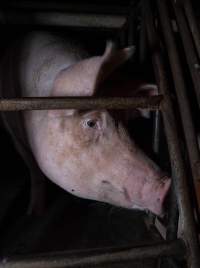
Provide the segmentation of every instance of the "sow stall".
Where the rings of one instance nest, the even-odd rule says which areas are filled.
[[[192,5],[189,0],[181,1],[156,1],[142,0],[123,3],[119,1],[117,4],[111,1],[107,3],[95,1],[84,4],[80,2],[68,4],[64,2],[53,2],[9,1],[1,6],[1,27],[11,27],[15,24],[19,27],[27,27],[31,25],[35,27],[59,27],[81,28],[81,30],[90,29],[97,31],[103,31],[108,36],[113,35],[121,46],[136,44],[136,33],[135,24],[139,25],[139,60],[142,65],[145,58],[150,53],[154,70],[155,78],[159,91],[159,96],[130,98],[120,97],[108,98],[34,98],[0,99],[0,111],[12,111],[54,109],[120,109],[147,108],[154,111],[153,116],[154,128],[153,147],[156,154],[159,150],[162,117],[169,153],[173,182],[168,211],[167,222],[163,225],[165,236],[160,242],[136,247],[130,245],[118,247],[107,247],[69,251],[63,251],[28,255],[1,257],[0,267],[5,268],[20,267],[24,268],[33,267],[96,267],[102,265],[112,268],[112,264],[128,262],[145,259],[158,259],[156,267],[183,267],[200,268],[200,253],[198,236],[200,216],[194,190],[200,179],[200,159],[197,138],[197,129],[195,125],[196,115],[193,110],[200,112],[200,78],[199,74],[200,64],[200,34]],[[154,224],[158,226],[159,222],[153,216],[149,216]],[[180,127],[182,130],[184,145],[180,138]],[[185,72],[189,73],[189,78],[185,76]],[[193,92],[191,97],[188,91]],[[193,191],[189,186],[193,185]],[[139,17],[140,21],[135,20]]]

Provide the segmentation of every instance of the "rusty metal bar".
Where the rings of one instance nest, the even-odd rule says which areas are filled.
[[[164,96],[158,95],[159,96],[143,97],[128,97],[124,98],[118,97],[97,98],[87,97],[37,97],[24,98],[12,99],[0,99],[0,111],[9,111],[32,110],[39,110],[62,109],[120,109],[146,108],[154,110],[159,109],[160,104]]]
[[[128,4],[118,5],[114,5],[110,3],[109,2],[105,4],[100,2],[100,4],[91,2],[90,3],[79,1],[78,3],[77,1],[73,3],[70,1],[58,1],[54,0],[48,1],[48,6],[45,2],[41,1],[21,1],[13,0],[11,1],[7,1],[1,4],[1,10],[26,10],[39,11],[37,10],[44,11],[60,11],[65,12],[63,11],[72,12],[80,12],[85,13],[89,12],[91,13],[100,12],[104,14],[123,14],[128,15],[126,14],[130,11],[130,7]]]
[[[181,154],[181,147],[180,140],[178,136],[177,127],[177,122],[176,122],[173,110],[173,105],[172,101],[170,97],[170,93],[169,82],[166,74],[164,62],[161,53],[159,49],[159,43],[158,39],[153,22],[153,18],[149,4],[149,0],[145,0],[146,6],[146,24],[149,42],[152,53],[152,58],[155,71],[156,79],[161,93],[165,95],[165,101],[162,106],[162,112],[165,129],[170,156],[171,162],[171,166],[174,174],[173,178],[179,210],[179,214],[183,220],[183,234],[185,242],[188,247],[188,255],[187,262],[189,267],[196,268],[200,268],[200,254],[198,237],[190,197],[189,199],[188,183],[186,175],[185,163]],[[164,17],[162,19],[166,20],[166,16],[163,16],[163,11],[166,12],[166,10],[163,6],[164,2],[158,0],[157,4],[162,11],[159,15]],[[168,30],[165,27],[164,31]]]
[[[178,211],[177,200],[175,190],[175,185],[172,185],[171,194],[170,192],[169,209],[169,218],[168,222],[166,238],[171,241],[177,238],[178,224],[179,213]],[[173,177],[175,176],[174,174]]]
[[[160,119],[161,119],[160,116],[160,112],[158,109],[156,112],[155,110],[154,119],[153,117],[154,122],[152,123],[154,123],[153,134],[153,151],[157,154],[159,153],[160,137],[160,122],[161,124]]]
[[[200,157],[198,147],[197,137],[195,133],[192,116],[191,114],[190,107],[186,92],[186,89],[183,77],[184,77],[181,67],[180,59],[178,55],[178,51],[173,33],[170,22],[170,18],[168,12],[168,7],[165,0],[163,1],[157,1],[158,5],[161,24],[167,48],[173,78],[177,95],[177,99],[179,106],[182,123],[186,140],[187,150],[188,150],[190,163],[194,180],[200,180]]]
[[[0,24],[6,24],[35,25],[56,26],[79,27],[84,28],[82,27],[109,29],[122,29],[126,23],[126,17],[122,15],[100,14],[87,14],[79,13],[77,16],[77,13],[57,12],[50,11],[42,12],[34,12],[19,10],[21,11],[10,11],[2,12],[0,16]]]
[[[134,7],[134,1],[131,1],[129,7],[129,11],[125,14],[127,15],[128,13],[128,21],[127,25],[128,29],[128,45],[131,46],[135,44],[135,37],[136,33],[134,22],[135,24],[134,18],[135,14]]]
[[[176,258],[183,258],[186,253],[186,249],[183,241],[179,239],[174,241],[155,244],[155,245],[131,248],[126,248],[116,251],[118,249],[113,249],[107,248],[101,249],[98,254],[98,250],[87,251],[87,250],[82,251],[66,252],[61,252],[48,254],[44,254],[24,257],[6,258],[2,259],[0,263],[0,268],[60,268],[89,267],[87,266],[94,267],[99,265],[115,263],[128,262],[140,259],[156,258],[162,256],[173,256]]]
[[[144,11],[144,6],[142,3],[141,8],[141,18],[142,18],[141,20],[139,40],[139,60],[141,65],[144,64],[145,61],[147,56],[147,36],[145,24],[144,17],[145,9]]]
[[[178,2],[174,2],[174,0],[171,0],[175,13],[178,24],[178,26],[182,40],[182,43],[184,48],[187,61],[195,90],[199,107],[200,109],[200,72],[199,67],[200,69],[200,63],[195,50],[194,51],[194,46],[192,41],[192,37],[190,32],[188,28],[187,22],[184,14],[182,5],[178,4]]]
[[[190,0],[185,0],[183,1],[184,5],[185,12],[190,28],[190,30],[193,36],[194,41],[198,54],[199,60],[200,58],[200,30],[197,23],[191,2]]]

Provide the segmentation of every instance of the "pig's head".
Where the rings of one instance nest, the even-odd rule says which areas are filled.
[[[90,199],[106,202],[119,206],[131,209],[137,208],[138,209],[149,210],[158,215],[162,214],[164,200],[170,186],[170,179],[165,176],[162,172],[137,146],[129,137],[122,123],[112,117],[108,111],[104,110],[80,111],[79,110],[57,110],[45,111],[44,119],[39,132],[36,138],[36,144],[32,144],[33,150],[39,165],[47,177],[66,190],[77,196]],[[116,51],[110,42],[107,47],[103,56],[95,57],[83,60],[60,72],[55,79],[52,92],[52,96],[93,96],[96,92],[97,86],[117,67],[129,58],[133,52],[133,48],[128,48]]]

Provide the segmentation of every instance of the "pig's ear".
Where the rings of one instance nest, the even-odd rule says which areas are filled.
[[[142,84],[136,89],[135,96],[140,96],[147,97],[158,95],[158,89],[157,85],[148,83],[143,83],[145,84]],[[146,117],[144,118],[149,118],[150,116],[150,110],[148,109],[138,109],[139,112],[141,116]]]
[[[129,59],[133,54],[135,50],[134,47],[130,47],[119,50],[117,50],[112,42],[107,42],[107,45],[104,54],[101,56],[92,57],[87,59],[81,60],[80,62],[76,63],[69,67],[60,71],[54,80],[52,94],[54,96],[90,96],[94,95],[102,82],[119,66]]]
[[[130,92],[128,95],[129,96],[136,97],[134,96],[139,97],[137,96],[146,97],[151,96],[158,95],[158,89],[156,85],[155,84],[145,83],[138,83],[140,84],[136,87],[132,89],[134,89],[131,94]],[[138,108],[127,112],[126,110],[126,121],[135,119],[135,118],[141,117],[149,118],[150,116],[150,110],[148,109],[142,109]]]
[[[133,46],[128,47],[123,49],[117,50],[113,42],[111,41],[107,41],[106,48],[101,60],[101,64],[96,78],[96,88],[103,82],[104,82],[109,75],[121,65],[132,57],[135,51],[135,47]]]
[[[144,83],[140,84],[136,89],[135,92],[135,96],[153,96],[158,95],[158,88],[156,84],[148,83]]]

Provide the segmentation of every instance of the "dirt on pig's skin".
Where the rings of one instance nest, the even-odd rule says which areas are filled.
[[[23,112],[23,119],[27,140],[26,148],[29,147],[31,153],[34,157],[37,164],[46,176],[65,190],[80,197],[106,202],[125,208],[149,210],[156,214],[162,215],[163,209],[163,202],[170,186],[170,180],[139,148],[130,138],[124,126],[119,120],[113,119],[108,111],[86,111],[85,113],[73,109],[69,110],[35,111]],[[101,85],[118,67],[132,57],[134,51],[133,47],[117,50],[112,42],[108,42],[103,55],[90,57],[80,49],[73,44],[72,40],[66,40],[45,32],[33,32],[22,41],[15,63],[12,67],[13,58],[8,54],[10,67],[6,69],[6,58],[3,72],[9,72],[9,81],[13,81],[13,87],[25,97],[72,96],[95,96]],[[10,125],[9,131],[17,141],[25,139],[18,139],[15,126]],[[7,87],[5,79],[1,90],[5,96]],[[27,153],[22,157],[27,161]],[[146,87],[145,95],[149,94]],[[18,73],[14,71],[17,66]]]

